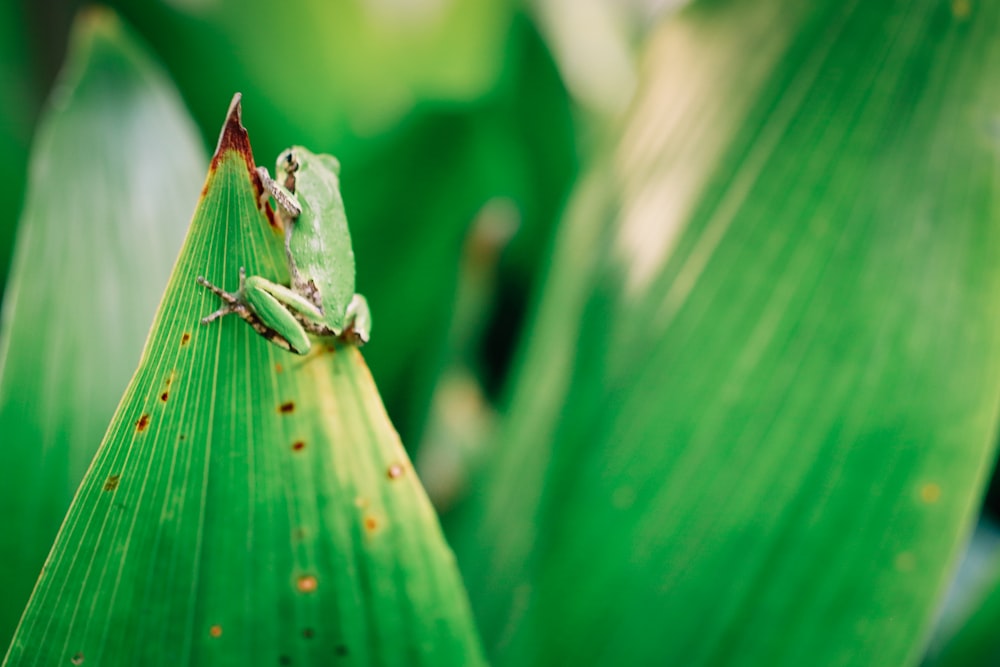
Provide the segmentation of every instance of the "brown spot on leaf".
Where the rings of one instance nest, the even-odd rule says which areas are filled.
[[[393,464],[388,467],[387,473],[387,477],[390,479],[397,479],[401,477],[404,473],[404,469],[402,465],[398,464]]]
[[[302,633],[304,638],[309,639],[313,638],[315,635],[314,629],[310,628],[305,628]]]
[[[160,395],[160,400],[165,403],[168,400],[169,396],[169,392],[165,391]]]
[[[82,652],[76,652],[72,657],[70,662],[74,665],[82,665],[84,662],[84,656]]]
[[[223,633],[221,625],[215,624],[210,627],[209,632],[210,636],[214,638],[221,637]]]
[[[311,575],[300,575],[296,582],[296,587],[299,592],[306,593],[314,592],[318,587],[318,582],[315,576]]]
[[[370,532],[374,532],[378,527],[378,522],[373,516],[369,516],[364,519],[364,528]]]
[[[107,479],[103,487],[104,491],[113,491],[118,488],[120,479],[120,475],[110,475]]]
[[[295,405],[293,401],[289,401],[282,404],[278,407],[278,412],[285,414],[291,413],[295,410]]]
[[[275,372],[279,374],[283,372],[283,368],[282,364],[276,362],[275,367]]]
[[[247,132],[241,123],[241,93],[236,93],[231,102],[210,167],[210,174],[215,172],[222,157],[229,152],[237,152],[245,163],[254,183],[255,189],[258,195],[263,191],[259,178],[256,173],[252,152]]]
[[[305,442],[300,440],[293,443],[292,446],[293,451],[300,451],[304,449],[305,447]]]
[[[283,235],[284,229],[283,225],[269,203],[262,208],[270,228],[277,235]],[[262,191],[263,187],[260,183],[259,177],[255,172],[255,190],[259,193]],[[260,201],[260,194],[258,194],[258,201]]]
[[[182,333],[181,341],[181,345],[182,347],[187,345],[191,338],[191,334],[187,332]]]
[[[185,434],[181,434],[178,436],[178,440],[183,441],[187,438],[186,437]]]
[[[942,493],[941,487],[935,483],[925,483],[920,490],[920,497],[923,502],[927,504],[933,504],[940,500]]]
[[[307,532],[305,528],[300,527],[293,530],[292,537],[294,541],[302,541],[307,537]]]
[[[897,554],[894,560],[894,564],[896,569],[901,572],[911,572],[916,568],[917,562],[915,555],[911,552],[905,551]]]
[[[147,428],[149,424],[150,420],[150,416],[148,413],[142,415],[136,423],[136,428],[139,433],[144,432]]]

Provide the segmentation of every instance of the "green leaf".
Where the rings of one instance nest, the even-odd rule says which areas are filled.
[[[536,408],[539,433],[506,440],[486,474],[484,491],[455,531],[486,641],[498,664],[907,665],[919,660],[931,616],[967,534],[993,451],[1000,377],[1000,251],[997,110],[1000,106],[998,4],[906,0],[878,3],[795,3],[719,0],[694,5],[658,30],[648,47],[645,81],[613,161],[616,175],[606,189],[621,196],[616,216],[601,215],[614,196],[597,197],[596,210],[572,210],[564,225],[596,224],[583,251],[582,285],[554,272],[564,291],[546,292],[540,314],[564,300],[573,335],[553,336],[540,320],[525,357],[554,362],[522,367],[510,423]],[[562,363],[569,369],[556,383],[544,382]]]
[[[173,88],[143,48],[109,10],[84,12],[75,26],[68,60],[40,125],[32,155],[29,190],[17,241],[15,264],[6,298],[0,345],[0,512],[5,526],[0,533],[0,591],[0,643],[5,645],[11,637],[65,513],[135,366],[192,210],[190,192],[196,190],[206,162],[197,134]]]
[[[342,662],[377,665],[476,665],[483,660],[455,562],[356,347],[320,345],[306,358],[283,352],[234,316],[202,326],[198,320],[218,307],[218,299],[195,282],[199,274],[231,291],[237,287],[239,267],[275,280],[287,280],[281,233],[269,209],[258,210],[260,190],[245,129],[239,124],[238,95],[223,131],[190,231],[168,286],[142,360],[68,516],[14,640],[6,665],[59,664],[76,659],[103,665],[327,665]]]

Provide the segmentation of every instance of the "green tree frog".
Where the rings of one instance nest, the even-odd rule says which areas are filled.
[[[201,320],[203,325],[230,313],[235,313],[250,324],[258,333],[279,346],[299,354],[306,354],[312,346],[308,334],[337,337],[356,344],[363,344],[369,340],[371,321],[367,300],[355,291],[355,265],[349,230],[339,186],[339,162],[331,155],[315,154],[304,148],[296,146],[282,152],[277,159],[276,174],[282,182],[273,180],[265,167],[257,167],[264,189],[263,197],[272,197],[285,231],[285,247],[290,277],[290,286],[281,285],[260,276],[247,276],[241,266],[239,290],[234,293],[226,292],[199,275],[198,282],[220,297],[225,302],[221,308]]]

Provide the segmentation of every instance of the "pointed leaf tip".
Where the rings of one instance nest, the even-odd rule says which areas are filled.
[[[241,122],[241,93],[237,92],[233,97],[219,139],[216,150],[212,159],[211,170],[215,170],[222,155],[229,151],[236,151],[242,156],[250,172],[255,175],[255,165],[247,132]]]
[[[271,228],[280,233],[282,229],[270,206],[261,202],[261,196],[263,192],[263,185],[257,172],[247,131],[241,121],[241,103],[242,93],[236,92],[233,97],[222,128],[215,153],[212,158],[209,173],[209,180],[216,171],[220,162],[225,154],[232,151],[239,154],[246,166],[254,189],[258,207],[265,215]],[[207,180],[201,193],[204,197],[208,184]]]

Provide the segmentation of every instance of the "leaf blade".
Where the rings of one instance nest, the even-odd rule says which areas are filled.
[[[228,117],[200,202],[139,367],[69,515],[13,643],[6,665],[29,664],[34,660],[66,660],[77,654],[104,664],[244,664],[258,662],[329,665],[331,656],[371,664],[477,664],[482,658],[454,561],[356,348],[319,345],[308,358],[282,352],[233,316],[201,326],[198,319],[216,307],[216,297],[196,284],[197,274],[232,290],[240,267],[275,280],[287,280],[281,233],[269,211],[257,209],[261,191],[245,131],[239,123],[238,95]]]
[[[5,644],[12,634],[66,510],[134,368],[191,209],[183,192],[197,186],[197,175],[205,164],[204,152],[178,96],[152,58],[109,10],[84,11],[75,26],[69,58],[40,126],[33,152],[31,180],[5,305],[0,350],[0,509],[6,518],[0,544],[8,560],[0,571],[0,636]],[[162,134],[148,132],[154,124]]]
[[[911,664],[969,523],[992,450],[998,388],[996,232],[997,149],[988,118],[1000,103],[989,78],[1000,65],[990,34],[998,19],[995,9],[921,2],[803,5],[708,2],[693,6],[659,33],[650,48],[649,83],[626,132],[638,140],[620,153],[622,209],[596,242],[617,251],[590,285],[587,307],[577,323],[569,394],[542,457],[531,450],[536,441],[510,443],[492,470],[539,467],[526,477],[545,480],[538,526],[527,526],[539,553],[520,552],[492,577],[508,584],[484,632],[499,664],[608,663],[711,665]],[[774,45],[750,39],[745,28],[788,8],[792,36],[761,70],[758,53]],[[479,508],[469,524],[489,517],[467,554],[470,572],[477,554],[508,548],[498,519]],[[705,132],[723,135],[719,158],[693,164],[686,159]],[[696,57],[712,40],[737,46],[715,61]],[[532,369],[525,369],[519,389],[530,403]],[[515,490],[489,488],[485,508]],[[489,588],[472,588],[473,599],[496,603]],[[514,510],[505,522],[533,520]]]

